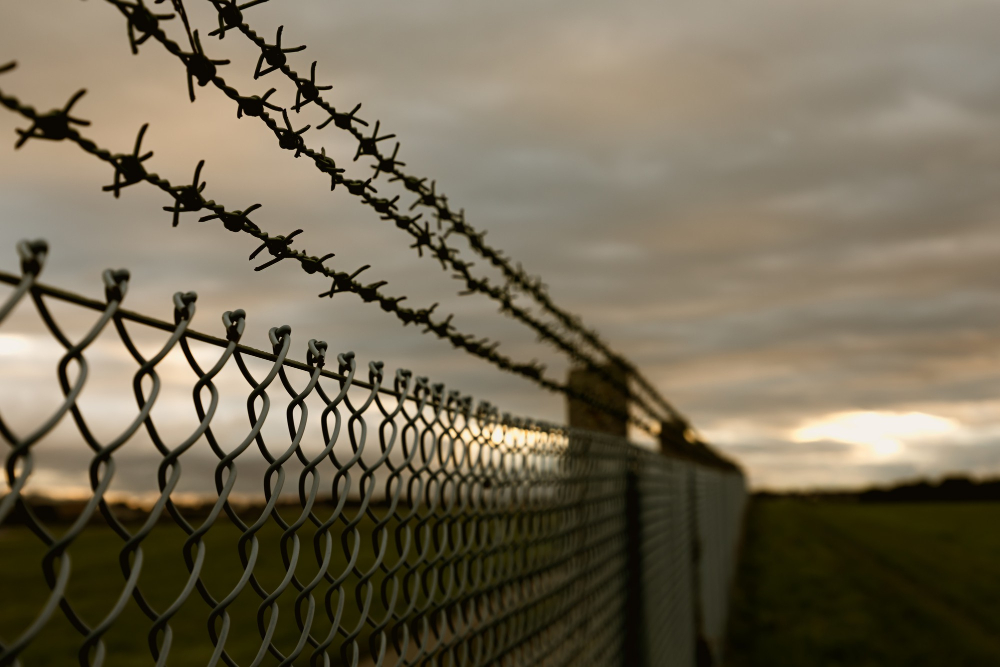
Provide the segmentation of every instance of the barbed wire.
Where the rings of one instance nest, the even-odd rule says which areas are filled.
[[[333,86],[316,86],[315,75],[317,62],[313,60],[309,79],[302,78],[288,64],[284,54],[304,50],[306,45],[282,50],[280,43],[283,26],[279,26],[275,46],[268,45],[243,18],[242,10],[269,0],[257,0],[240,6],[233,0],[208,0],[219,14],[219,29],[208,34],[222,38],[228,30],[236,29],[261,50],[254,79],[274,71],[282,72],[297,88],[295,111],[312,101],[331,117],[316,128],[321,129],[333,121],[336,127],[350,133],[358,143],[355,160],[365,154],[375,159],[373,181],[383,172],[394,177],[390,181],[399,181],[418,196],[408,210],[421,206],[433,209],[440,228],[443,221],[451,225],[444,237],[454,233],[465,237],[473,250],[502,272],[508,283],[534,299],[567,330],[577,334],[611,361],[627,371],[646,392],[665,410],[674,417],[681,416],[632,363],[612,350],[596,331],[584,326],[580,317],[562,309],[553,302],[540,278],[527,273],[519,262],[515,267],[502,251],[485,242],[485,231],[479,232],[465,219],[464,208],[457,212],[451,209],[446,195],[436,193],[436,181],[431,181],[430,187],[425,186],[428,179],[407,174],[399,168],[407,164],[396,159],[400,145],[398,140],[391,155],[385,156],[379,150],[377,143],[396,135],[378,136],[379,121],[371,138],[367,136],[351,123],[369,124],[354,116],[362,104],[357,104],[348,115],[340,112],[323,98],[320,92]],[[260,70],[260,65],[265,59],[271,66],[266,71]]]
[[[195,100],[194,81],[201,87],[211,83],[238,104],[238,117],[243,113],[260,118],[275,135],[281,148],[312,158],[316,168],[332,177],[331,190],[340,184],[401,230],[409,233],[420,256],[425,248],[429,250],[428,256],[438,260],[446,271],[450,267],[467,288],[459,294],[482,293],[501,304],[500,310],[532,328],[542,341],[548,342],[622,392],[631,394],[628,385],[553,329],[514,303],[509,287],[501,288],[491,284],[488,279],[473,275],[470,270],[472,264],[457,258],[457,249],[446,245],[446,236],[456,229],[481,241],[484,234],[466,227],[463,214],[451,220],[453,229],[436,239],[428,223],[420,227],[421,214],[411,217],[396,210],[395,202],[372,196],[377,192],[369,180],[346,179],[332,159],[309,148],[302,136],[311,126],[295,130],[291,124],[286,109],[264,101],[274,90],[269,90],[263,98],[243,95],[218,75],[217,66],[229,62],[212,60],[204,53],[197,30],[191,31],[184,14],[184,20],[192,53],[186,53],[160,29],[156,22],[148,23],[148,16],[141,22],[148,36],[159,42],[186,65],[190,100]],[[218,19],[224,26],[239,27],[261,47],[255,77],[280,69],[295,80],[298,88],[294,110],[299,111],[304,103],[315,102],[330,112],[330,119],[316,127],[321,128],[332,122],[356,135],[359,143],[354,160],[363,155],[378,155],[377,143],[396,135],[378,136],[380,123],[376,122],[371,138],[365,136],[352,127],[358,106],[349,114],[338,114],[334,108],[321,100],[318,90],[328,88],[315,86],[315,66],[309,80],[301,79],[287,65],[286,53],[298,51],[305,47],[282,47],[280,27],[274,45],[268,45],[242,21],[241,8],[233,3],[216,0],[214,7],[225,6]],[[443,215],[453,216],[445,204],[439,207],[433,184],[428,189],[423,181],[399,172],[394,180],[402,180],[405,187],[419,195],[418,203],[437,208],[439,225]],[[657,421],[685,421],[672,406],[663,402],[666,418],[639,395],[632,395],[632,401]],[[135,28],[136,7],[120,0],[106,0],[121,11]],[[267,112],[267,108],[281,111],[284,127],[279,126]],[[388,172],[396,169],[394,157],[390,166],[381,156],[378,165]],[[183,0],[171,0],[179,14],[183,11]],[[221,28],[209,34],[224,36],[225,31]],[[270,68],[261,71],[261,65],[266,61]],[[230,25],[239,15],[240,23]]]
[[[219,220],[228,231],[248,234],[262,243],[250,256],[251,261],[265,249],[273,258],[254,268],[259,271],[286,259],[296,260],[307,274],[319,274],[332,280],[331,289],[319,296],[331,296],[343,292],[354,293],[367,303],[378,303],[382,310],[393,315],[405,325],[424,326],[424,333],[433,333],[440,339],[446,339],[455,347],[486,360],[499,368],[530,380],[548,390],[561,393],[628,422],[653,435],[659,432],[658,426],[614,407],[588,393],[544,376],[545,367],[537,362],[519,363],[496,350],[500,343],[459,332],[452,323],[453,314],[436,321],[431,317],[438,304],[416,310],[399,304],[408,297],[390,297],[378,291],[386,281],[364,284],[355,279],[368,265],[350,274],[333,270],[323,263],[335,254],[316,256],[291,247],[294,239],[303,230],[296,230],[286,235],[270,235],[247,217],[250,213],[260,208],[262,204],[255,204],[243,210],[229,209],[202,194],[206,186],[201,177],[204,159],[197,164],[191,184],[175,186],[168,180],[148,171],[143,163],[154,155],[150,150],[142,154],[142,143],[148,124],[140,128],[131,154],[113,153],[81,135],[72,125],[89,126],[89,121],[71,117],[68,112],[86,91],[78,91],[63,108],[41,113],[0,90],[0,104],[30,120],[32,124],[27,130],[17,130],[20,146],[30,139],[69,140],[88,153],[113,166],[115,170],[113,183],[102,188],[118,197],[123,188],[143,182],[151,184],[172,197],[175,203],[162,209],[171,213],[173,226],[178,226],[180,214],[210,211],[200,221]],[[12,65],[5,65],[1,71],[14,69]]]

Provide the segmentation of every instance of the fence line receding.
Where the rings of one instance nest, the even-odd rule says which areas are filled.
[[[29,564],[43,572],[30,581],[5,566],[0,581],[20,599],[0,617],[0,664],[401,665],[609,665],[618,664],[693,665],[698,646],[719,653],[744,491],[739,471],[668,457],[630,445],[627,439],[515,418],[402,370],[390,375],[379,363],[360,364],[350,352],[335,355],[323,341],[296,342],[288,326],[270,329],[270,352],[240,345],[247,317],[242,310],[226,312],[218,336],[192,330],[196,294],[177,292],[172,323],[125,310],[128,272],[105,271],[103,303],[38,283],[47,252],[44,242],[20,243],[22,275],[0,274],[11,289],[0,311],[0,333],[13,310],[33,309],[63,351],[55,367],[62,399],[27,429],[0,408],[0,434],[10,445],[5,462],[7,491],[0,501],[0,548],[33,555]],[[134,415],[120,431],[107,437],[85,406],[93,341],[114,335],[132,360],[132,404],[115,406]],[[88,451],[89,492],[69,509],[53,508],[29,492],[32,475],[59,427],[72,424],[75,449]],[[181,355],[191,372],[190,430],[156,420],[162,368],[171,355]],[[124,473],[117,464],[141,448],[157,493],[141,508],[123,506],[108,494]],[[235,369],[242,380],[243,427],[215,427],[233,393],[219,378]],[[76,338],[66,335],[50,302],[92,313],[90,329]],[[197,503],[178,492],[187,477],[206,467],[215,471]],[[136,341],[149,329],[161,329],[159,349],[142,354]],[[256,490],[256,502],[234,491],[240,483]]]

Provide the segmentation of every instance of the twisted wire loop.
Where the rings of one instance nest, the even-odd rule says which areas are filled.
[[[163,208],[172,214],[174,227],[180,214],[208,210],[212,214],[201,217],[202,221],[219,219],[228,231],[248,234],[261,241],[261,246],[250,255],[251,261],[265,249],[274,257],[254,269],[261,270],[286,259],[296,260],[307,274],[319,274],[333,281],[330,290],[319,296],[330,296],[339,292],[353,293],[368,303],[377,303],[383,311],[394,315],[405,326],[412,324],[424,327],[423,332],[430,333],[473,355],[486,360],[502,370],[521,376],[548,390],[562,393],[628,422],[649,433],[658,433],[658,424],[611,405],[591,392],[572,387],[544,375],[545,367],[537,362],[518,362],[497,350],[498,344],[458,330],[452,323],[453,314],[436,321],[431,317],[438,304],[416,309],[400,305],[407,297],[391,297],[378,290],[385,281],[365,284],[355,279],[368,265],[350,274],[323,265],[334,253],[319,257],[310,254],[304,249],[292,249],[291,242],[302,230],[285,235],[271,235],[247,217],[262,205],[256,203],[244,210],[228,210],[222,204],[201,195],[207,185],[199,180],[204,161],[197,165],[191,185],[176,186],[156,173],[147,172],[142,163],[152,156],[152,152],[142,153],[140,149],[148,124],[140,128],[132,154],[113,153],[81,135],[75,128],[60,123],[58,132],[46,134],[52,118],[62,117],[68,108],[43,114],[0,90],[0,104],[32,121],[32,127],[18,132],[24,137],[71,141],[90,154],[114,167],[114,182],[102,189],[118,195],[122,188],[145,181],[174,198],[174,205]],[[604,368],[590,363],[595,372],[617,385],[622,383]],[[72,100],[81,98],[82,90]]]
[[[641,450],[623,438],[517,418],[402,369],[389,376],[378,361],[361,366],[350,351],[331,358],[326,341],[307,341],[304,362],[291,359],[294,343],[289,326],[269,329],[270,351],[243,345],[248,315],[240,309],[224,312],[220,337],[191,329],[197,298],[192,291],[173,295],[173,321],[161,321],[123,308],[129,277],[127,270],[104,271],[104,300],[87,299],[37,282],[49,251],[46,242],[20,242],[21,275],[0,274],[10,290],[0,309],[2,327],[19,304],[34,310],[62,352],[56,365],[61,401],[31,429],[16,429],[0,407],[0,435],[8,444],[5,462],[7,491],[0,499],[0,538],[19,535],[41,544],[45,596],[14,635],[0,624],[0,665],[73,664],[94,667],[115,662],[115,628],[144,628],[128,664],[285,665],[618,665],[626,651],[635,553],[645,554],[639,571],[647,594],[641,606],[648,654],[664,658],[655,664],[690,665],[698,627],[712,643],[720,640],[743,498],[741,475]],[[75,445],[89,448],[88,495],[68,527],[39,511],[29,483],[41,468],[37,463],[60,424],[73,427]],[[86,406],[92,344],[103,334],[116,337],[131,365],[131,400],[117,400],[114,408],[129,422],[111,437],[99,437]],[[108,496],[123,456],[142,446],[157,487],[138,519]],[[181,360],[194,376],[188,410],[196,418],[192,427],[159,420],[167,359]],[[95,522],[108,525],[119,567],[102,570],[86,565],[93,542],[86,540]],[[166,599],[149,588],[168,537],[182,575]],[[80,338],[70,337],[49,305],[54,301],[96,314]],[[97,581],[105,611],[95,616],[71,584],[82,577]],[[45,638],[60,616],[78,636],[73,656]],[[185,479],[212,472],[195,505],[180,492]],[[637,475],[644,531],[634,531],[629,506]],[[152,354],[143,353],[138,342],[149,328],[167,333]],[[245,423],[225,419],[229,397],[247,414]],[[220,576],[218,561],[225,555],[232,564],[229,578]],[[197,637],[183,630],[193,618],[202,629]],[[11,582],[0,567],[0,588],[15,590]],[[8,558],[6,539],[0,539],[0,560]],[[690,615],[697,606],[705,612],[697,624]],[[691,556],[700,544],[701,565]],[[248,482],[255,492],[239,495]]]
[[[466,287],[460,294],[480,293],[499,303],[499,310],[532,329],[538,337],[620,390],[629,393],[628,383],[607,368],[573,338],[574,334],[636,380],[641,392],[633,392],[632,401],[652,418],[654,424],[665,421],[686,425],[686,421],[635,367],[610,349],[595,332],[582,326],[580,319],[555,306],[539,279],[532,277],[484,241],[485,232],[477,231],[465,221],[464,211],[457,213],[448,208],[447,197],[437,195],[434,182],[428,187],[425,178],[410,176],[399,170],[401,163],[380,153],[377,144],[396,135],[378,135],[380,125],[377,121],[371,137],[364,135],[354,124],[368,124],[354,116],[360,105],[346,115],[322,99],[321,91],[330,87],[315,85],[315,62],[307,80],[288,67],[286,54],[306,47],[282,48],[280,27],[274,45],[270,45],[243,21],[242,10],[258,2],[240,5],[222,0],[210,0],[219,14],[219,29],[211,33],[224,37],[226,30],[237,29],[261,50],[254,78],[279,70],[297,87],[295,111],[312,101],[330,116],[317,130],[331,123],[351,133],[358,142],[355,160],[364,155],[376,157],[375,177],[364,180],[346,178],[331,157],[308,146],[303,135],[311,126],[294,130],[287,109],[266,100],[275,90],[271,89],[263,96],[244,96],[220,75],[217,67],[230,61],[211,60],[206,56],[197,31],[191,32],[181,0],[171,0],[175,9],[184,21],[191,53],[169,38],[156,20],[142,23],[144,39],[152,38],[186,66],[191,101],[195,100],[193,80],[201,86],[213,85],[237,104],[237,114],[257,117],[274,134],[280,148],[295,152],[293,157],[308,156],[320,172],[332,177],[331,191],[339,184],[415,241],[411,247],[437,261]],[[429,222],[420,227],[421,214],[413,217],[398,211],[394,200],[381,199],[370,182],[382,172],[388,173],[418,197],[410,209],[427,206],[436,214],[439,226],[447,221],[451,228],[441,236],[430,231]],[[465,236],[474,250],[503,272],[507,283],[501,287],[471,272],[472,263],[459,259],[457,248],[447,246],[447,236],[453,233]],[[557,326],[547,324],[513,301],[512,287],[534,297],[547,313],[556,316]],[[173,207],[175,227],[178,213],[200,211],[206,201],[197,193],[197,171],[194,187],[184,191],[190,205]],[[489,359],[495,351],[489,340],[469,340],[456,346]],[[136,7],[122,0],[107,0],[127,18],[130,32],[138,28]],[[271,251],[277,258],[257,268],[263,269],[282,259],[282,253]],[[281,113],[283,126],[270,116],[268,109]],[[527,365],[528,376],[541,374],[536,365]],[[559,333],[558,326],[570,332],[570,337]],[[642,424],[653,434],[656,426]],[[261,71],[265,61],[271,66]],[[329,294],[336,292],[336,282]]]

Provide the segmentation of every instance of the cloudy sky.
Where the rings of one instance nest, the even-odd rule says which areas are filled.
[[[363,102],[361,117],[398,135],[408,172],[429,177],[490,241],[545,279],[556,302],[577,313],[643,370],[707,438],[743,463],[756,487],[847,486],[956,471],[1000,473],[1000,234],[1000,105],[996,3],[981,0],[760,0],[756,2],[523,0],[484,4],[446,0],[366,2],[274,0],[245,14],[267,39],[284,23],[283,44],[309,48],[289,58],[304,73],[314,59],[338,109]],[[42,109],[59,106],[81,86],[89,90],[74,111],[93,123],[84,133],[114,151],[127,152],[145,121],[150,170],[182,184],[205,158],[206,195],[233,209],[263,203],[254,221],[275,234],[302,227],[301,245],[317,255],[336,251],[335,269],[373,265],[366,275],[419,306],[439,300],[463,330],[500,339],[502,350],[518,359],[540,358],[558,376],[567,364],[483,299],[456,296],[458,285],[432,261],[418,258],[400,233],[303,161],[294,159],[254,119],[237,120],[234,105],[214,89],[198,89],[197,103],[188,103],[183,67],[152,41],[130,56],[123,17],[102,0],[5,0],[0,11],[0,63],[17,58],[20,68],[0,78],[0,88]],[[127,265],[134,275],[127,306],[167,318],[175,290],[199,291],[197,329],[219,332],[218,314],[240,306],[250,313],[248,341],[265,347],[268,326],[290,323],[300,344],[311,337],[439,380],[524,415],[561,421],[563,401],[411,329],[348,295],[318,301],[327,284],[287,263],[257,274],[245,260],[255,245],[191,214],[171,229],[166,197],[145,185],[127,189],[119,200],[101,191],[112,171],[70,145],[37,141],[13,150],[20,119],[3,111],[0,133],[0,269],[16,272],[15,241],[44,236],[54,245],[45,281],[98,296],[102,268]],[[206,0],[188,2],[209,55],[234,61],[220,72],[247,95],[278,87],[274,100],[288,107],[294,94],[276,74],[254,82],[255,51],[239,36],[204,39],[214,22]],[[0,362],[12,369],[43,346],[24,314],[4,327]],[[354,146],[333,126],[304,135],[357,177],[372,173],[367,161],[351,162]],[[294,126],[323,119],[304,109]],[[398,192],[382,179],[379,193]]]

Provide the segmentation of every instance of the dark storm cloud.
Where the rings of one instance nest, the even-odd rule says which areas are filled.
[[[440,0],[417,3],[271,2],[247,14],[266,36],[284,22],[286,41],[310,45],[293,63],[304,72],[314,58],[338,108],[365,102],[361,116],[399,134],[409,170],[430,177],[501,248],[544,277],[557,301],[579,314],[640,366],[693,421],[747,464],[756,484],[852,484],[951,466],[1000,471],[994,440],[981,433],[974,447],[941,447],[932,458],[905,448],[898,461],[872,461],[851,445],[791,443],[790,429],[833,413],[855,410],[930,411],[964,421],[974,406],[985,406],[968,428],[988,429],[997,416],[999,279],[1000,92],[995,75],[997,6],[984,0],[809,3],[775,0],[752,3],[661,2],[511,2],[487,6]],[[91,90],[78,109],[95,123],[86,133],[115,150],[126,150],[145,121],[157,172],[183,183],[204,156],[210,196],[234,208],[265,203],[259,222],[275,233],[302,227],[305,248],[336,251],[339,269],[373,264],[370,274],[418,305],[440,300],[470,332],[498,337],[509,355],[540,358],[559,374],[566,364],[483,301],[454,298],[455,284],[409,251],[395,231],[340,192],[332,193],[307,162],[279,153],[265,134],[215,91],[200,88],[196,105],[185,102],[183,70],[152,43],[128,56],[122,17],[99,1],[17,0],[5,4],[0,25],[0,61],[17,57],[22,67],[0,82],[42,108],[59,104],[80,85]],[[223,309],[246,307],[257,346],[271,324],[290,323],[302,341],[313,337],[441,379],[520,412],[559,420],[562,402],[399,327],[393,320],[345,297],[322,303],[311,298],[327,287],[289,265],[254,274],[244,260],[255,244],[190,218],[171,230],[160,194],[132,187],[117,202],[99,191],[110,174],[71,146],[37,143],[0,157],[0,245],[9,248],[20,237],[46,235],[55,245],[47,280],[99,294],[99,269],[128,264],[136,273],[131,305],[166,316],[175,289],[199,289],[199,328],[213,330]],[[249,77],[256,55],[234,36],[205,47],[235,62],[222,72],[243,90],[260,93],[278,82]],[[369,170],[336,132],[308,133],[358,176]],[[189,2],[205,33],[212,22],[207,2]],[[22,124],[7,114],[0,116],[0,137]],[[305,112],[297,124],[321,120]]]

